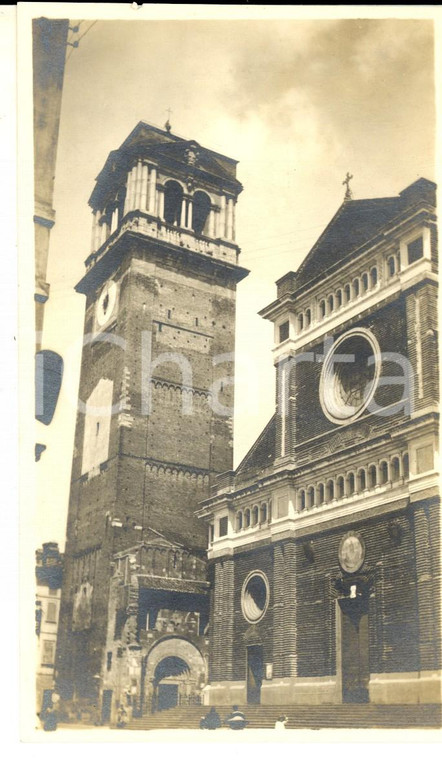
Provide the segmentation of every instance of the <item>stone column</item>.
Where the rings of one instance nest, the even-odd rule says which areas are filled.
[[[156,202],[157,190],[156,186],[157,182],[157,170],[154,166],[150,168],[149,176],[148,189],[148,212],[154,215],[156,214]]]
[[[128,210],[133,210],[135,207],[136,192],[137,182],[137,164],[135,164],[132,170],[131,189],[130,209]]]
[[[226,231],[225,233],[226,223],[226,200],[225,196],[221,196],[220,203],[219,219],[219,223],[218,236],[222,239],[226,237]]]
[[[231,240],[233,236],[233,198],[227,198],[227,205],[226,234],[226,238]]]
[[[110,229],[111,235],[117,229],[118,225],[118,208],[115,208],[112,213],[111,222],[111,231]]]
[[[232,199],[232,233],[231,238],[234,242],[235,241],[236,235],[236,201]]]
[[[164,220],[164,187],[159,185],[157,187],[158,209],[157,216],[162,220]]]
[[[188,201],[187,222],[187,227],[192,230],[193,218],[193,199],[189,197]]]
[[[187,226],[186,223],[187,214],[188,200],[187,198],[183,196],[181,203],[180,224],[180,226],[184,228]]]
[[[135,181],[134,204],[134,209],[139,209],[141,200],[141,188],[142,168],[142,164],[141,160],[138,160],[135,170]]]
[[[94,252],[96,249],[97,229],[99,212],[94,210],[93,215],[92,225],[91,248],[91,252]]]
[[[124,215],[133,209],[134,193],[134,184],[136,169],[136,167],[133,167],[128,174],[127,181],[127,189],[125,203],[124,211]]]
[[[142,165],[141,183],[140,206],[141,211],[145,211],[147,207],[148,178],[148,166],[144,161]]]
[[[98,247],[101,248],[101,247],[106,240],[106,227],[105,223],[100,221],[100,231]]]
[[[108,227],[107,222],[103,220],[100,225],[100,247],[104,244],[108,236],[107,231],[108,231]]]
[[[101,245],[101,234],[102,234],[100,222],[102,212],[97,210],[96,215],[95,238],[94,247],[94,251],[98,250]]]
[[[211,239],[215,237],[215,211],[213,207],[211,207],[209,214],[209,224],[208,235]]]

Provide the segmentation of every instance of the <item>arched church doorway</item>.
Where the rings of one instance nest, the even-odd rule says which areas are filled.
[[[178,705],[180,700],[180,686],[189,680],[190,670],[187,663],[179,657],[169,656],[160,661],[155,670],[154,677],[154,694],[156,691],[156,710],[160,711],[172,708]]]
[[[199,704],[201,700],[201,691],[207,680],[207,666],[205,660],[196,646],[186,639],[178,637],[170,637],[161,640],[153,646],[146,658],[144,673],[144,705],[153,712],[169,709],[179,705]]]

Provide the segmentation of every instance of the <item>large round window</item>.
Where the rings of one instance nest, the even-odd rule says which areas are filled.
[[[325,358],[320,383],[320,399],[323,411],[327,418],[335,423],[340,424],[351,421],[359,417],[367,407],[373,397],[379,377],[381,365],[380,349],[376,339],[371,332],[360,327],[347,333],[337,340]]]
[[[269,584],[266,576],[259,571],[253,571],[246,579],[243,585],[241,600],[242,609],[244,616],[249,623],[257,623],[264,615],[267,609],[269,601]]]

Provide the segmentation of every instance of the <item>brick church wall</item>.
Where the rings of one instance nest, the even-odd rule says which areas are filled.
[[[246,648],[248,644],[262,643],[264,662],[272,662],[272,657],[274,592],[273,567],[273,548],[269,547],[257,548],[252,552],[246,552],[235,556],[235,569],[233,607],[230,613],[234,615],[233,662],[232,674],[233,680],[243,680],[246,676]],[[267,576],[270,587],[270,600],[268,608],[262,620],[255,624],[250,624],[244,617],[241,607],[241,593],[244,582],[250,572],[259,568]]]
[[[370,600],[369,625],[370,672],[408,672],[418,669],[418,625],[416,607],[416,574],[412,512],[405,511],[392,517],[384,517],[352,524],[352,529],[360,533],[366,544],[365,564],[373,571],[374,583]],[[334,581],[340,572],[338,560],[338,546],[347,529],[343,528],[312,537],[311,548],[313,560],[309,560],[301,550],[298,554],[298,561],[296,570],[298,607],[297,612],[298,676],[322,676],[335,674],[336,667],[335,600],[337,596],[334,586]],[[393,520],[400,533],[400,542],[396,547],[391,537],[391,526]]]
[[[319,395],[320,377],[323,364],[315,360],[315,362],[300,362],[291,372],[296,375],[296,392],[297,400],[295,425],[296,433],[296,445],[299,445],[316,435],[336,430],[336,426],[325,417],[320,402]],[[350,326],[370,329],[377,339],[382,352],[395,352],[407,357],[407,343],[405,309],[403,303],[399,302],[385,307],[375,314]],[[400,400],[403,394],[403,386],[399,384],[393,385],[378,386],[374,399],[377,404],[382,407]],[[402,368],[392,362],[385,362],[382,371],[382,375],[395,376],[403,376]],[[312,351],[317,354],[323,354],[323,342],[309,348],[305,351]],[[361,416],[361,425],[367,417],[367,413]],[[340,336],[336,334],[335,339]]]

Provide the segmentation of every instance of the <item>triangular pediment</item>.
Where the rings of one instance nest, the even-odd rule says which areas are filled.
[[[402,204],[399,197],[352,200],[343,203],[338,210],[308,254],[297,273],[297,283],[298,287],[323,276],[325,271],[338,264],[350,254],[381,232],[384,226],[388,223],[400,212]]]
[[[170,537],[168,537],[152,528],[149,528],[145,531],[143,543],[150,546],[154,546],[170,548],[182,549],[184,548],[184,544],[178,542]]]
[[[235,474],[236,477],[245,479],[255,474],[261,474],[263,470],[269,467],[273,464],[275,457],[276,433],[276,416],[274,414],[249,451],[239,465]]]

